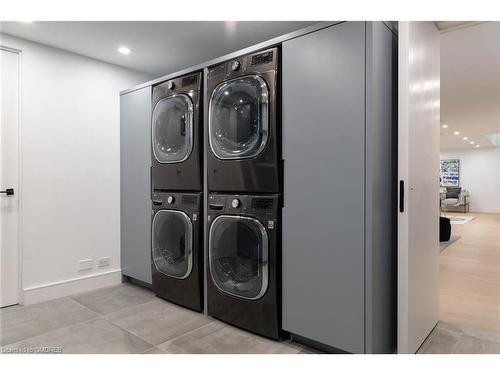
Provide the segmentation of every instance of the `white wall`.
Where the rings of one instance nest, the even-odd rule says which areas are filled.
[[[469,191],[470,197],[470,212],[481,212],[500,213],[500,148],[485,148],[483,149],[475,149],[453,150],[441,151],[441,159],[460,159],[460,186]]]
[[[153,78],[148,75],[42,45],[1,34],[1,44],[22,51],[21,82],[21,165],[22,182],[21,193],[21,231],[22,283],[25,304],[120,282],[119,209],[119,91]],[[110,257],[110,266],[83,272],[78,270],[78,260]]]

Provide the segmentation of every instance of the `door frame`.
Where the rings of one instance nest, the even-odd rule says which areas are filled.
[[[18,281],[17,304],[24,304],[23,273],[23,222],[23,201],[22,197],[23,185],[23,162],[22,158],[23,154],[22,149],[22,144],[23,104],[23,93],[22,89],[23,69],[23,57],[22,50],[4,45],[5,44],[0,44],[0,50],[17,54],[18,56],[18,127],[17,131],[18,139],[18,190],[16,194],[18,195],[18,204],[17,237],[17,258],[18,262],[17,266]]]

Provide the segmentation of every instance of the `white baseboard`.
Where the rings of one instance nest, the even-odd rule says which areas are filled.
[[[25,288],[23,292],[23,304],[28,305],[53,299],[63,297],[74,294],[86,292],[105,287],[116,285],[121,283],[121,270],[119,269],[102,273],[89,275],[66,280],[59,281],[51,283],[37,285],[32,287]]]
[[[471,206],[470,209],[470,213],[500,213],[500,209],[496,208],[489,208],[475,207]]]

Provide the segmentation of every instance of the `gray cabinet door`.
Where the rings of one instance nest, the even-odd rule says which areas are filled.
[[[151,285],[151,212],[150,189],[151,141],[151,87],[146,87],[120,96],[120,123],[121,191],[121,262],[122,274]]]
[[[365,246],[364,241],[365,173],[365,23],[349,22],[333,26],[283,43],[283,143],[284,173],[283,246],[283,328],[290,332],[346,351],[358,353],[364,352],[364,277]]]

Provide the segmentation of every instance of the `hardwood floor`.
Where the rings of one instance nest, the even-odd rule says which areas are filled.
[[[468,213],[470,214],[450,213],[447,216],[472,216],[476,218],[465,225],[452,225],[452,233],[461,237],[440,253],[440,320],[496,332],[500,332],[500,214]]]

